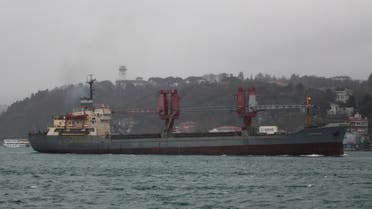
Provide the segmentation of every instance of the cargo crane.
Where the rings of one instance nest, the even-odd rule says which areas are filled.
[[[160,118],[160,119],[165,121],[165,127],[162,133],[162,134],[166,136],[167,135],[173,130],[174,122],[175,119],[179,118],[180,112],[180,98],[176,89],[172,90],[161,90],[160,93],[158,100],[158,110],[157,108]]]
[[[239,116],[243,118],[243,125],[242,130],[245,132],[249,131],[250,126],[251,128],[252,118],[257,117],[257,112],[262,111],[273,110],[296,109],[306,110],[306,127],[310,127],[311,119],[310,112],[310,108],[314,106],[311,103],[311,97],[309,96],[306,97],[306,105],[294,104],[269,105],[258,105],[256,99],[256,90],[253,86],[245,90],[241,86],[238,90],[236,97],[237,107],[237,112]],[[248,99],[245,97],[248,93]]]
[[[237,112],[240,117],[243,118],[243,134],[249,134],[253,118],[256,117],[258,112],[263,111],[273,110],[296,109],[306,110],[306,127],[309,127],[311,122],[310,117],[311,99],[308,95],[305,105],[295,104],[266,105],[258,105],[256,99],[256,90],[254,86],[247,89],[241,87],[237,89],[236,100],[236,107],[228,106],[210,106],[180,107],[180,98],[176,89],[170,90],[161,90],[159,93],[157,109],[144,109],[138,108],[122,110],[113,110],[113,114],[159,114],[160,119],[164,121],[165,125],[162,134],[165,136],[172,132],[175,120],[179,118],[181,109],[184,112],[193,112],[216,111],[226,111]]]
[[[144,109],[138,108],[122,110],[118,109],[111,112],[114,114],[128,114],[126,115],[135,114],[159,114],[160,119],[164,121],[165,125],[162,134],[165,136],[172,132],[174,124],[175,119],[179,118],[180,112],[180,98],[176,89],[172,89],[174,90],[160,90],[158,100],[158,105],[157,109]]]

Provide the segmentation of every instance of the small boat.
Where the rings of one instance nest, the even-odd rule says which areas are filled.
[[[16,148],[29,147],[30,145],[29,141],[26,139],[4,139],[3,142],[3,146],[5,147],[12,148]]]

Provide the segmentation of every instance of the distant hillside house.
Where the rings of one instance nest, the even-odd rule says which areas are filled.
[[[207,83],[207,80],[201,77],[189,77],[185,79],[185,83],[188,84],[198,84]]]
[[[130,84],[136,87],[146,86],[149,85],[149,82],[144,80],[140,77],[139,77],[135,80],[117,80],[116,82],[116,86],[119,86],[125,89],[129,84]]]
[[[351,79],[351,77],[347,76],[337,76],[330,78],[331,80],[338,81],[350,81]]]
[[[269,81],[268,82],[268,83],[275,84],[281,86],[287,86],[288,85],[288,81],[278,80],[271,80]]]
[[[160,78],[156,78],[158,77],[154,78],[149,78],[148,80],[149,84],[154,85],[152,86],[157,86],[162,84],[165,83],[164,79]]]
[[[348,89],[344,89],[346,90],[339,91],[335,91],[336,95],[336,100],[337,102],[346,103],[352,94],[352,92]]]
[[[354,108],[352,107],[340,107],[340,105],[338,104],[332,103],[330,104],[330,108],[327,112],[327,114],[332,116],[337,115],[345,115],[349,117],[354,113]]]
[[[221,82],[220,77],[218,75],[212,74],[205,74],[207,75],[203,75],[203,78],[209,83],[217,83]]]
[[[206,80],[209,83],[219,83],[226,80],[228,77],[229,76],[225,73],[221,73],[219,74],[207,74],[202,76],[202,78]],[[232,75],[231,76],[232,78]]]

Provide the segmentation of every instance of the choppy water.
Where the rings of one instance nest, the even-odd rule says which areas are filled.
[[[84,155],[62,154],[42,154],[34,152],[31,148],[12,149],[8,148],[0,148],[0,208],[372,208],[372,152],[350,152],[344,157],[261,157],[247,156],[243,157],[229,156],[171,156],[149,155]]]

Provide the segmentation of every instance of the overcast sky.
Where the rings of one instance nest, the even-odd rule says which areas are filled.
[[[325,76],[346,75],[356,79],[365,79],[372,71],[372,1],[368,0],[279,0],[132,0],[120,0],[116,1],[102,0],[23,0],[0,0],[0,69],[1,75],[0,104],[8,104],[21,99],[40,89],[53,88],[60,85],[85,81],[87,73],[93,73],[98,80],[116,80],[118,76],[118,67],[125,64],[128,69],[128,78],[159,76],[179,76],[183,77],[224,72],[236,74],[241,71],[247,76],[260,72],[287,77],[292,74]]]

